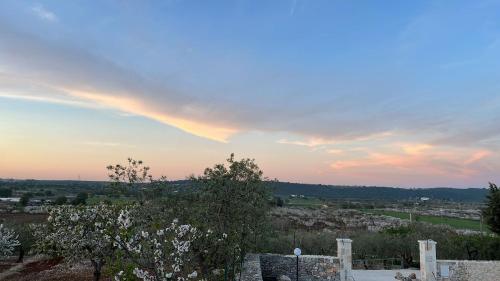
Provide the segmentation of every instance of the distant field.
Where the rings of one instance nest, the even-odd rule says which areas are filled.
[[[446,217],[425,215],[414,215],[414,219],[421,222],[425,222],[433,224],[443,224],[448,225],[456,229],[466,229],[480,231],[480,221],[476,220]],[[409,220],[410,218],[410,214],[405,212],[392,211],[382,210],[364,210],[364,212],[383,215]],[[483,230],[487,232],[487,227],[483,226]]]
[[[130,203],[136,200],[132,198],[122,197],[117,198],[100,195],[96,195],[96,196],[89,197],[86,202],[87,202],[88,205],[95,205],[103,202],[106,200],[108,200],[114,204],[116,204],[120,205]]]
[[[321,200],[316,198],[311,198],[307,197],[303,198],[295,197],[297,198],[290,198],[286,200],[286,204],[290,206],[296,206],[315,207],[319,207],[325,203]]]

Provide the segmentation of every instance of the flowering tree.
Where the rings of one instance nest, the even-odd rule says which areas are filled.
[[[103,205],[77,207],[71,206],[64,206],[52,208],[49,212],[47,224],[34,227],[34,234],[37,239],[35,247],[38,251],[55,255],[63,256],[69,262],[79,262],[86,259],[90,261],[94,268],[94,280],[99,280],[101,275],[102,268],[108,258],[113,256],[116,247],[112,238],[116,232],[118,227],[117,214],[117,208],[101,204]]]
[[[2,224],[0,224],[0,256],[7,256],[12,255],[13,252],[15,247],[20,245],[20,244],[14,231],[11,230],[7,228]]]
[[[135,229],[131,221],[129,212],[122,212],[119,219],[120,223],[120,229],[119,234],[115,238],[115,243],[119,249],[120,255],[123,255],[129,263],[124,263],[122,259],[116,266],[116,270],[115,280],[131,280],[135,277],[145,281],[189,280],[200,280],[201,276],[199,272],[193,245],[203,235],[198,229],[190,225],[184,224],[179,224],[178,220],[174,219],[170,225],[147,231]],[[207,232],[206,237],[211,235]]]
[[[84,259],[90,260],[94,268],[94,280],[99,280],[104,265],[108,263],[111,272],[116,274],[114,280],[134,280],[138,278],[145,281],[184,280],[199,280],[201,275],[198,269],[194,244],[200,237],[211,238],[210,233],[203,234],[195,227],[185,224],[180,224],[175,218],[168,226],[162,226],[161,222],[149,222],[143,218],[143,206],[137,205],[131,205],[118,207],[101,204],[96,206],[67,206],[55,207],[50,210],[47,224],[35,227],[35,235],[38,239],[35,247],[41,252],[62,256],[69,262],[79,262]]]
[[[111,188],[118,194],[124,194],[128,192],[135,193],[140,201],[144,201],[146,199],[152,199],[159,198],[162,190],[169,185],[165,176],[161,176],[160,178],[156,179],[151,175],[149,167],[144,165],[143,161],[130,158],[128,158],[126,164],[122,164],[110,165],[106,167],[108,171],[108,176],[111,182]]]

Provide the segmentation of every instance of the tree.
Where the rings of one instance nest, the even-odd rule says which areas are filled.
[[[19,203],[20,201],[21,206],[27,206],[30,200],[33,196],[33,194],[32,194],[28,192],[29,193],[24,193],[21,197]]]
[[[16,246],[20,245],[19,240],[18,242],[18,237],[14,231],[7,228],[2,224],[0,224],[0,256],[7,256],[12,255],[13,252]]]
[[[12,195],[12,189],[8,188],[0,188],[0,197],[11,197]]]
[[[55,205],[63,205],[67,203],[67,201],[68,201],[66,196],[60,196],[56,198],[54,202]]]
[[[217,236],[226,236],[227,240],[223,247],[207,246],[209,253],[204,257],[210,260],[208,266],[213,267],[224,266],[227,279],[233,279],[241,264],[244,255],[250,251],[255,250],[262,237],[262,231],[267,222],[267,211],[269,207],[268,202],[270,198],[269,190],[264,182],[263,173],[253,159],[235,160],[233,153],[227,161],[227,166],[219,163],[212,168],[207,168],[202,176],[190,178],[194,184],[200,188],[199,209],[198,207],[200,226],[208,228]]]
[[[102,205],[92,206],[79,206],[63,205],[65,206],[55,207],[50,210],[46,225],[34,225],[34,234],[37,240],[35,244],[35,248],[38,252],[62,256],[69,262],[79,262],[86,259],[90,261],[94,268],[94,280],[96,281],[100,279],[102,268],[109,257],[112,257],[116,249],[115,243],[113,239],[116,235],[119,224],[117,219],[119,210],[111,206]]]
[[[152,227],[148,232],[147,225],[138,224],[131,212],[127,210],[121,212],[119,218],[119,230],[118,235],[113,238],[118,248],[117,256],[125,257],[122,259],[117,259],[115,265],[115,280],[132,280],[136,278],[146,281],[195,280],[201,279],[203,277],[198,270],[199,266],[197,263],[194,244],[198,241],[200,237],[213,237],[212,232],[202,233],[196,228],[188,224],[181,225],[176,218],[168,226]],[[224,239],[217,239],[219,243]],[[142,212],[136,212],[137,215]]]
[[[284,206],[284,202],[282,198],[279,196],[277,196],[273,199],[275,199],[275,205],[278,207],[282,207]]]
[[[79,192],[75,198],[71,203],[74,205],[86,205],[86,201],[88,198],[88,194],[85,192],[81,192],[80,194]]]
[[[489,193],[487,197],[486,207],[482,210],[482,214],[491,231],[497,234],[500,234],[500,191],[496,184],[492,183],[489,183]]]
[[[108,171],[108,176],[111,182],[110,186],[114,195],[121,195],[129,193],[137,195],[138,200],[143,201],[149,199],[157,199],[161,197],[162,190],[169,186],[168,182],[165,176],[162,176],[156,180],[150,173],[150,167],[144,165],[143,161],[130,158],[127,159],[127,164],[123,165],[122,164],[110,165],[106,167]]]

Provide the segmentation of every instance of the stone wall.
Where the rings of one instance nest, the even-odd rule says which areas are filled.
[[[339,269],[339,261],[337,257],[323,256],[304,255],[299,257],[299,280],[306,281],[340,280],[338,269]],[[261,269],[263,280],[275,280],[282,275],[288,276],[292,280],[296,280],[296,257],[292,255],[286,255],[264,254],[260,256]]]
[[[260,255],[256,254],[249,254],[245,256],[245,260],[243,264],[240,281],[263,281],[262,276],[260,259]]]
[[[500,281],[500,261],[475,261],[465,260],[461,261],[455,260],[438,260],[437,263],[438,280],[443,281]],[[449,274],[445,274],[447,270]]]

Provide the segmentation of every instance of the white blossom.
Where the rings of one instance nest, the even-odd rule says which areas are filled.
[[[15,233],[15,232],[9,229],[5,228],[3,224],[0,224],[0,256],[7,256],[12,254],[16,246],[20,245],[20,244],[17,238],[18,237]]]

